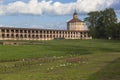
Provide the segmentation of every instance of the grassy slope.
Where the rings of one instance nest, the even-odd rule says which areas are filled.
[[[119,58],[117,59],[116,59],[108,64],[108,65],[103,68],[89,77],[88,80],[120,80],[120,58]]]
[[[37,60],[31,62],[31,65],[26,65],[22,66],[20,64],[25,62],[23,61],[5,62],[0,62],[0,80],[85,80],[90,76],[96,73],[96,76],[99,74],[95,72],[97,72],[103,69],[106,65],[111,64],[111,61],[114,61],[118,58],[120,58],[120,42],[118,41],[97,40],[60,40],[58,41],[44,41],[43,44],[39,45],[29,45],[13,46],[0,46],[0,57],[1,61],[4,60],[10,60],[26,58],[34,58],[46,56],[54,56],[54,55],[58,56],[58,57],[62,55],[63,57],[64,58],[59,58],[54,61],[49,63],[50,62],[43,64],[45,63],[36,63]],[[71,55],[75,55],[71,57],[79,56],[85,58],[89,59],[88,60],[80,63],[72,63],[71,65],[67,65],[67,64],[65,61],[66,57],[70,57]],[[15,64],[19,64],[20,66],[14,67]],[[113,72],[116,73],[115,75],[119,74],[120,72]],[[117,65],[115,66],[111,66],[113,67],[112,69],[117,66],[120,67]],[[64,64],[67,66],[59,66],[62,65]],[[81,54],[88,54],[86,55],[79,55]],[[89,80],[93,80],[91,78],[91,76]],[[103,78],[100,80],[104,80],[104,76]],[[94,80],[97,80],[96,77]],[[109,71],[109,69],[105,71]],[[111,74],[107,74],[110,75],[111,77]],[[120,69],[118,68],[117,68],[115,69]]]

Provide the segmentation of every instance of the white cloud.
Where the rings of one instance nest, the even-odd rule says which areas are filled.
[[[41,0],[39,3],[38,0],[31,0],[27,3],[26,3],[21,0],[22,1],[18,1],[10,3],[7,5],[0,4],[0,15],[11,14],[29,14],[38,15],[42,15],[43,13],[50,14],[62,15],[71,13],[73,10],[77,9],[79,12],[84,13],[84,12],[86,13],[90,11],[93,11],[106,8],[111,6],[111,5],[115,3],[115,0],[106,0],[108,1],[104,0],[78,0],[75,2],[68,3],[54,2],[51,0]]]
[[[117,21],[120,22],[120,18],[119,17]]]

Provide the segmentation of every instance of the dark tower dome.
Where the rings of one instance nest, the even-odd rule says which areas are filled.
[[[73,15],[78,15],[77,11],[75,9],[75,11]]]
[[[73,20],[72,18],[69,22],[68,20],[68,23],[80,22],[84,22],[82,21],[78,18],[78,14],[76,10],[75,11],[73,14]]]
[[[73,15],[73,19],[78,19],[78,14],[76,10],[75,11]]]

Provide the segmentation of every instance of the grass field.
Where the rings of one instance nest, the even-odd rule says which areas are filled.
[[[120,79],[119,74],[120,76],[119,62],[120,64],[120,41],[108,40],[55,40],[51,41],[37,41],[41,43],[40,45],[18,45],[14,46],[6,45],[7,46],[0,45],[0,80],[118,80]]]

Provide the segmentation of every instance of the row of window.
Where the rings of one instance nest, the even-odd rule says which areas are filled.
[[[84,23],[78,22],[74,23],[69,23],[69,25],[83,25],[84,27]]]
[[[6,32],[7,33],[11,32],[14,33],[42,33],[40,34],[44,33],[48,33],[47,34],[51,33],[56,34],[68,34],[66,33],[71,34],[69,33],[73,34],[77,34],[77,32],[71,32],[59,31],[48,31],[40,30],[42,31],[34,30],[13,30],[5,29],[7,30],[3,29],[1,30],[3,34],[4,33]],[[83,33],[81,32],[80,32],[81,34]]]
[[[52,37],[56,38],[55,37],[59,38],[68,37],[77,37],[79,36],[71,35],[67,35],[69,36],[65,35],[66,36],[62,35],[58,35],[60,36],[56,35],[24,35],[20,34],[22,35],[15,34],[17,35],[11,34],[12,35],[6,34],[8,35],[2,34],[2,38],[54,38]],[[85,38],[87,36],[85,35],[84,35]],[[83,36],[82,34],[81,37],[83,37]]]

